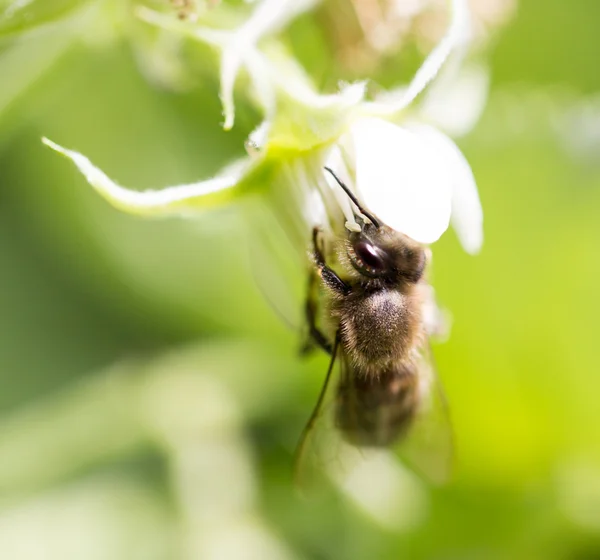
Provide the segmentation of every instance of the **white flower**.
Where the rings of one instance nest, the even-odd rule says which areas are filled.
[[[225,203],[248,192],[262,191],[275,206],[289,208],[291,199],[298,210],[294,227],[300,243],[306,243],[306,230],[315,223],[338,232],[344,225],[350,229],[358,228],[349,199],[333,179],[322,170],[326,166],[331,167],[373,214],[390,226],[425,244],[434,243],[452,223],[465,250],[474,254],[482,244],[482,213],[475,182],[468,163],[452,140],[423,119],[427,117],[426,108],[436,105],[429,96],[418,112],[415,101],[451,57],[460,63],[469,35],[469,16],[465,0],[453,0],[451,23],[445,36],[425,61],[409,85],[371,101],[365,101],[365,84],[347,85],[336,95],[319,95],[294,60],[262,51],[257,45],[259,38],[282,27],[291,17],[312,4],[312,0],[264,0],[256,6],[254,14],[236,31],[222,31],[191,27],[145,10],[141,14],[145,20],[175,30],[184,29],[185,33],[214,46],[222,51],[221,82],[226,128],[233,124],[233,83],[241,66],[248,72],[255,97],[265,113],[266,119],[250,138],[253,154],[211,179],[194,184],[169,187],[160,191],[134,192],[118,185],[96,167],[84,156],[44,139],[47,145],[71,159],[94,187],[112,204],[131,213],[151,215],[186,212]]]
[[[434,243],[445,232],[451,220],[463,246],[470,253],[477,252],[482,242],[482,225],[483,217],[474,178],[467,161],[451,139],[431,126],[412,122],[399,126],[378,118],[366,117],[357,121],[351,126],[349,134],[339,142],[347,157],[340,157],[335,150],[327,163],[341,176],[346,177],[346,183],[359,195],[365,206],[389,226],[424,244]],[[351,212],[347,217],[351,229],[354,221]]]
[[[335,150],[328,162],[360,196],[366,207],[388,225],[422,243],[429,244],[435,242],[446,230],[451,220],[465,251],[476,254],[483,242],[483,215],[474,178],[468,163],[458,148],[450,138],[435,128],[403,114],[405,110],[437,75],[453,52],[455,57],[447,73],[438,79],[448,89],[433,89],[420,110],[423,120],[440,122],[452,129],[465,133],[466,124],[471,127],[482,110],[487,82],[481,70],[470,68],[468,75],[470,82],[467,87],[464,73],[457,81],[456,67],[461,61],[470,35],[469,18],[466,1],[454,1],[452,19],[447,33],[423,64],[408,87],[386,94],[371,104],[366,104],[363,112],[366,116],[357,120],[351,125],[349,133],[337,143],[343,153],[342,158]],[[459,108],[460,118],[441,109],[439,104],[450,101],[450,111]],[[352,212],[346,214],[348,220],[347,227],[355,229]],[[404,116],[403,127],[390,121],[397,121]],[[457,82],[462,86],[462,90],[456,87]]]
[[[223,127],[227,130],[233,127],[235,113],[233,96],[236,79],[241,68],[245,68],[250,76],[259,102],[268,116],[274,109],[274,96],[263,60],[256,43],[265,35],[276,33],[299,14],[311,8],[318,0],[263,0],[248,19],[240,26],[233,31],[219,30],[181,22],[142,6],[138,8],[137,13],[140,19],[163,28],[183,33],[211,45],[221,52],[221,68],[220,72],[221,94],[225,119]]]

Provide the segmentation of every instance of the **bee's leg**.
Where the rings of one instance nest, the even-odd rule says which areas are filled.
[[[308,280],[308,286],[305,307],[305,314],[308,327],[308,339],[301,350],[302,355],[310,352],[315,344],[329,354],[332,354],[332,344],[316,325],[317,307],[316,289],[317,285],[316,280],[317,276],[312,268]]]
[[[326,287],[339,295],[344,296],[350,294],[351,288],[330,268],[326,264],[324,255],[318,243],[320,230],[317,226],[313,230],[313,257],[317,271]]]
[[[309,331],[308,335],[309,339],[300,352],[304,354],[310,352],[314,343],[326,352],[331,355],[334,346],[316,325],[317,311],[317,299],[316,295],[317,283],[317,275],[320,276],[326,286],[331,290],[342,295],[346,295],[350,292],[350,288],[339,278],[335,272],[326,265],[322,248],[319,245],[319,227],[313,228],[313,258],[314,264],[309,273],[306,302],[305,307],[305,313]]]

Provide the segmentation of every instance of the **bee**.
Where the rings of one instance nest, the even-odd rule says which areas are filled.
[[[452,451],[452,438],[445,399],[435,377],[428,339],[432,326],[428,325],[424,312],[431,290],[425,275],[428,258],[428,249],[407,236],[391,228],[365,208],[331,169],[325,168],[349,197],[358,211],[355,217],[361,228],[335,241],[332,250],[327,252],[322,242],[322,232],[318,227],[313,230],[312,261],[305,312],[309,335],[308,349],[317,345],[331,356],[324,384],[313,412],[305,427],[296,451],[295,471],[298,476],[309,447],[314,446],[314,429],[325,407],[325,399],[336,362],[341,364],[332,405],[333,427],[350,446],[360,449],[402,446],[404,461],[434,482],[443,482],[449,473]],[[325,314],[329,318],[331,337],[318,327],[318,300],[314,294],[320,286]],[[330,255],[339,272],[325,258]]]

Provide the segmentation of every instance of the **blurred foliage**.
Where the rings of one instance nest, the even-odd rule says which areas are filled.
[[[197,180],[243,152],[243,141],[256,123],[256,114],[239,104],[235,129],[223,133],[217,83],[208,73],[177,94],[150,85],[137,68],[131,30],[105,34],[99,21],[81,31],[84,2],[27,2],[8,19],[12,3],[0,2],[0,33],[6,34],[0,53],[0,258],[0,384],[0,557],[14,559],[95,559],[248,558],[251,549],[261,558],[588,559],[600,558],[600,421],[596,334],[600,302],[595,290],[599,267],[600,148],[599,73],[596,69],[600,4],[591,0],[524,0],[512,24],[498,37],[491,58],[494,89],[479,127],[461,142],[477,178],[485,210],[486,242],[480,257],[467,257],[449,233],[435,247],[435,284],[439,298],[454,316],[451,339],[434,349],[453,415],[459,462],[455,482],[439,490],[411,481],[401,524],[384,528],[334,490],[313,503],[299,501],[290,485],[291,451],[316,397],[327,363],[321,356],[302,363],[297,357],[298,336],[279,321],[256,284],[253,231],[245,216],[245,201],[193,221],[136,219],[109,208],[70,166],[40,145],[42,134],[82,151],[121,182],[145,188]],[[326,36],[313,40],[320,21],[304,15],[293,25],[290,44],[317,79],[330,86],[345,73],[331,66]],[[299,294],[304,281],[299,272],[289,290]],[[385,65],[383,73],[400,72],[400,59]]]
[[[25,32],[42,25],[57,21],[64,17],[68,16],[70,12],[75,11],[86,3],[81,0],[54,0],[50,2],[43,0],[30,0],[14,2],[10,0],[3,0],[0,3],[0,34],[15,34]]]

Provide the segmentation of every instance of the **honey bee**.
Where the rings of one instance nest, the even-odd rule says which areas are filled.
[[[452,436],[445,399],[435,377],[428,339],[432,326],[427,324],[424,309],[431,290],[425,275],[429,249],[389,227],[361,205],[356,197],[331,169],[325,168],[350,198],[357,210],[355,218],[362,230],[348,233],[326,251],[319,227],[313,230],[311,270],[305,311],[309,334],[309,347],[318,346],[331,356],[329,368],[318,400],[297,447],[295,469],[298,477],[311,447],[315,447],[315,429],[322,414],[328,412],[325,400],[336,362],[340,363],[340,373],[335,388],[330,422],[346,444],[358,449],[400,447],[405,462],[434,482],[444,482],[449,473],[452,453]],[[319,287],[325,315],[329,320],[331,337],[317,326],[319,301],[316,296]],[[326,254],[332,258],[333,266],[327,262]]]

